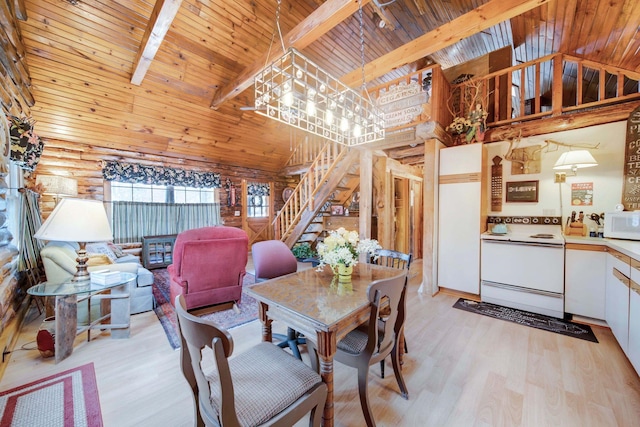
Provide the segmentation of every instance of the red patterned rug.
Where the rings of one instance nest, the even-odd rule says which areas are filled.
[[[64,427],[102,427],[103,424],[93,362],[12,389],[0,392],[0,427],[20,426],[39,427],[59,426]]]
[[[172,304],[169,303],[170,294],[169,289],[169,276],[166,269],[157,269],[153,271],[154,276],[153,293],[156,303],[155,312],[163,327],[172,348],[176,349],[180,347],[180,340],[175,312]],[[202,318],[212,321],[224,328],[229,329],[249,322],[258,318],[258,308],[257,301],[245,292],[243,292],[241,302],[238,304],[239,312],[232,309],[211,313],[201,315]],[[249,286],[255,283],[254,275],[247,273],[244,278],[243,287]]]

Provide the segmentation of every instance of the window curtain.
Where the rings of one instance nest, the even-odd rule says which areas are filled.
[[[268,183],[257,183],[253,182],[248,184],[247,188],[247,192],[249,196],[268,196],[270,193],[270,187]]]
[[[40,279],[40,267],[39,269],[40,251],[43,246],[43,242],[33,237],[42,224],[40,211],[38,201],[39,195],[31,190],[25,189],[20,191],[20,204],[19,208],[20,230],[19,242],[20,248],[18,258],[18,271],[26,275],[30,285],[34,285],[38,283]]]
[[[119,243],[127,243],[140,242],[144,236],[166,235],[177,234],[185,230],[221,224],[220,209],[220,203],[206,204],[181,204],[126,202],[113,202],[113,226],[114,242]]]
[[[197,188],[221,188],[220,174],[212,172],[202,172],[179,169],[160,166],[148,166],[136,164],[113,161],[104,161],[102,173],[105,180],[133,183],[181,186]]]

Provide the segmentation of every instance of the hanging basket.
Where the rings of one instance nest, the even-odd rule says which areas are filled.
[[[13,116],[8,116],[7,119],[9,123],[10,139],[10,160],[23,169],[29,171],[34,171],[39,161],[44,148],[44,144],[38,135],[34,133],[33,125],[33,121],[25,118],[20,118]]]

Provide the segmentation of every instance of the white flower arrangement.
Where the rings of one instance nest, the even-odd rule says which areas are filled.
[[[377,250],[382,249],[377,240],[373,239],[364,239],[360,240],[358,233],[355,231],[349,231],[342,227],[338,229],[330,231],[328,236],[324,239],[324,242],[317,245],[317,250],[320,263],[317,269],[321,270],[326,265],[334,267],[339,264],[343,264],[346,266],[355,266],[358,262],[359,255],[365,253],[375,257]]]

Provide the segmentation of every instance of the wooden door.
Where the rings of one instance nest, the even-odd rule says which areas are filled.
[[[268,183],[269,193],[267,196],[250,194],[249,187],[253,184],[243,180],[242,184],[243,200],[243,207],[242,211],[243,219],[243,229],[247,234],[249,238],[249,248],[256,242],[273,239],[273,231],[271,225],[273,218],[273,207],[274,203],[273,188],[273,183]]]

